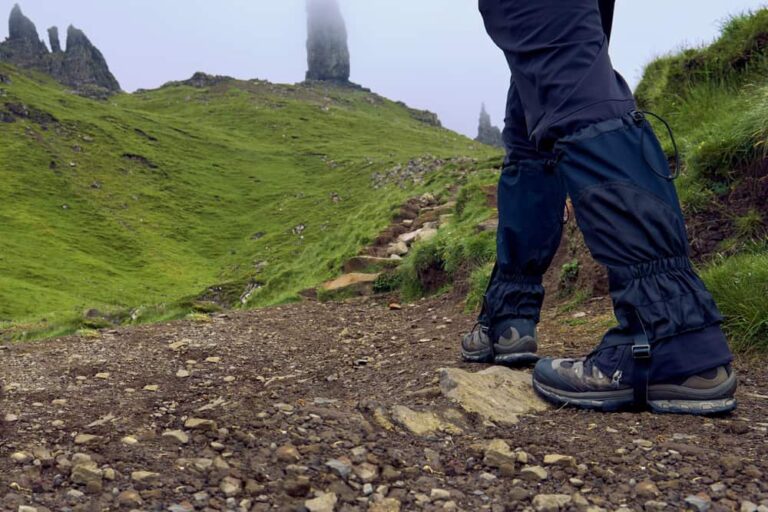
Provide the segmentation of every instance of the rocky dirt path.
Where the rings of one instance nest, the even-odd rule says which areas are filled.
[[[605,414],[544,408],[523,396],[523,407],[539,410],[512,423],[471,413],[444,395],[467,376],[456,370],[440,382],[438,369],[481,370],[458,361],[457,338],[472,322],[448,296],[392,309],[383,297],[324,304],[311,302],[250,312],[217,314],[208,322],[183,322],[101,332],[97,338],[72,337],[0,350],[5,388],[0,403],[4,417],[0,439],[0,509],[13,511],[196,510],[268,511],[527,510],[768,510],[767,451],[768,378],[757,363],[740,361],[740,408],[734,416],[712,419],[634,414]],[[609,319],[607,300],[595,300],[576,312],[549,311],[542,325],[543,349],[546,353],[576,355],[588,350]],[[482,377],[507,385],[507,373]]]

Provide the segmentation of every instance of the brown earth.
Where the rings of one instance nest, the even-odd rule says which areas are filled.
[[[715,198],[704,209],[686,214],[691,245],[692,257],[697,261],[706,261],[718,254],[728,254],[736,252],[741,244],[748,243],[752,239],[764,239],[768,234],[768,171],[768,159],[763,159],[733,173],[739,177],[738,182],[732,185],[727,193]],[[762,217],[762,222],[750,228],[750,232],[740,233],[737,224],[738,218],[756,213]],[[723,241],[732,241],[736,243],[731,247],[723,247]]]
[[[2,349],[4,390],[0,403],[5,418],[0,436],[0,510],[42,511],[163,510],[302,510],[318,491],[336,494],[336,510],[412,510],[553,510],[540,495],[564,494],[562,510],[650,510],[665,507],[670,510],[694,509],[695,495],[713,510],[756,510],[743,502],[768,505],[767,448],[768,378],[761,361],[739,361],[740,384],[738,413],[722,418],[660,416],[647,413],[604,414],[555,408],[524,418],[515,426],[492,425],[473,415],[462,414],[463,431],[417,436],[391,424],[385,411],[398,404],[419,411],[448,411],[452,406],[437,388],[437,370],[447,366],[479,370],[458,360],[458,337],[473,324],[457,302],[446,296],[390,309],[388,297],[365,298],[345,303],[305,303],[248,312],[216,314],[207,322],[182,321],[161,325],[101,331],[97,337],[70,337]],[[541,325],[542,349],[546,354],[577,355],[589,350],[611,319],[606,299],[595,299],[568,313],[550,306]],[[479,443],[502,438],[532,466],[545,466],[546,474],[541,480],[521,471],[523,462],[486,466]],[[570,455],[575,461],[546,466],[546,454]],[[335,471],[325,464],[338,458]],[[197,425],[189,419],[214,420]]]

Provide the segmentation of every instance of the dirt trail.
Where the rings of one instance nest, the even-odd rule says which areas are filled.
[[[473,322],[449,296],[391,309],[386,298],[367,298],[345,303],[305,303],[256,311],[215,315],[210,323],[182,322],[102,332],[98,338],[72,337],[2,349],[4,392],[0,402],[5,419],[0,438],[0,509],[17,511],[188,510],[335,510],[347,511],[440,510],[753,510],[768,505],[767,451],[768,378],[756,363],[740,362],[739,413],[718,419],[630,414],[610,415],[555,409],[524,417],[517,425],[493,425],[473,414],[462,414],[459,430],[415,435],[388,416],[393,405],[404,405],[416,411],[455,411],[438,387],[437,370],[446,366],[477,370],[458,361],[457,339]],[[607,300],[594,300],[575,312],[548,311],[542,324],[543,352],[575,356],[588,350],[609,320]],[[483,445],[494,439],[504,440],[513,452],[499,464]]]

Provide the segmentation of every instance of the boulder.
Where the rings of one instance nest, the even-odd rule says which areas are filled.
[[[532,387],[530,374],[498,366],[476,373],[471,373],[455,368],[440,369],[440,388],[443,395],[456,403],[468,412],[476,413],[487,420],[505,424],[514,424],[518,422],[521,415],[544,411],[548,406],[535,393]]]

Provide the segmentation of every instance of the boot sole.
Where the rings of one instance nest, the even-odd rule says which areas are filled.
[[[477,363],[486,364],[494,362],[494,357],[492,351],[490,350],[474,352],[468,352],[462,349],[462,358],[465,362],[472,363]]]
[[[499,365],[510,366],[522,366],[534,364],[540,360],[540,356],[534,353],[499,354],[495,355],[494,362]]]
[[[462,350],[462,358],[465,362],[481,364],[493,364],[513,367],[526,366],[534,364],[538,362],[540,357],[533,353],[527,353],[505,354],[494,356],[492,352],[488,351],[484,352],[467,352]]]
[[[736,376],[732,373],[725,382],[712,389],[704,390],[695,390],[678,386],[670,385],[650,386],[648,406],[653,412],[661,414],[681,414],[707,416],[712,415],[722,415],[733,411],[737,406],[737,401],[733,396],[736,386]],[[534,378],[533,385],[536,392],[544,399],[557,405],[573,406],[577,408],[607,412],[631,409],[635,407],[632,390],[586,393],[570,393],[555,389],[539,383]],[[680,398],[670,399],[664,395],[674,395]]]

